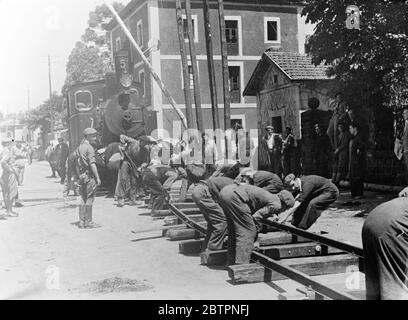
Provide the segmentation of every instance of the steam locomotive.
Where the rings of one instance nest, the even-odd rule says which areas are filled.
[[[117,53],[115,57],[115,68],[116,72],[110,72],[105,75],[105,79],[89,82],[78,83],[70,87],[67,94],[68,108],[68,125],[69,143],[71,151],[78,147],[82,139],[82,133],[85,128],[92,127],[98,131],[100,136],[99,143],[99,147],[103,147],[108,145],[113,142],[118,142],[121,134],[135,138],[141,135],[150,133],[153,129],[155,124],[149,119],[156,119],[152,114],[154,112],[147,110],[145,101],[142,97],[142,84],[133,80],[132,76],[131,63],[127,49]]]
[[[67,94],[68,116],[68,134],[70,153],[78,147],[83,138],[83,130],[88,127],[94,127],[99,133],[96,160],[103,185],[112,190],[116,182],[120,159],[118,146],[121,134],[134,138],[143,135],[149,135],[156,126],[154,113],[147,110],[145,101],[142,97],[144,88],[141,83],[133,81],[132,72],[131,63],[128,50],[122,50],[115,55],[115,72],[107,73],[104,79],[97,81],[78,83],[70,87]]]

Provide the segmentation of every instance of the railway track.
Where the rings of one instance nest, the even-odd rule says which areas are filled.
[[[329,238],[324,234],[312,233],[292,226],[288,224],[280,224],[271,220],[267,220],[263,223],[269,232],[260,234],[249,264],[228,266],[228,271],[231,282],[236,285],[248,283],[267,282],[286,279],[290,279],[302,285],[298,290],[309,299],[356,300],[363,297],[363,292],[348,292],[324,284],[312,276],[335,274],[345,274],[350,267],[363,273],[363,250],[352,245]],[[167,219],[167,223],[173,225],[168,229],[164,229],[162,235],[174,241],[179,241],[179,252],[183,254],[200,254],[201,264],[206,265],[226,265],[227,255],[226,245],[224,250],[209,252],[200,252],[206,232],[206,223],[203,216],[193,202],[171,203],[168,209],[159,211],[152,215],[154,218]]]

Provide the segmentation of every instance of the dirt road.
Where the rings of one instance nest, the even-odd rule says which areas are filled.
[[[266,283],[235,286],[229,283],[227,271],[222,268],[208,268],[199,264],[199,256],[186,256],[178,254],[178,243],[159,237],[162,233],[158,231],[136,235],[132,234],[130,230],[140,230],[164,224],[161,220],[154,221],[146,210],[128,206],[117,208],[112,198],[98,197],[94,209],[94,221],[101,225],[101,228],[87,230],[79,229],[74,225],[78,220],[77,208],[71,204],[53,200],[62,196],[62,188],[57,179],[46,178],[50,172],[48,165],[44,162],[34,162],[26,171],[25,185],[20,189],[20,198],[27,199],[23,208],[16,208],[21,216],[0,221],[0,299],[278,299],[279,292],[295,290],[297,286],[291,280],[279,281],[271,285]],[[360,209],[372,207],[378,202],[384,201],[383,195],[371,194],[369,200],[358,209],[327,210],[312,230],[324,230],[329,232],[332,237],[348,241],[361,246],[360,233],[365,214]],[[341,282],[343,278],[325,276],[320,278],[330,281]],[[42,198],[43,202],[27,201]]]

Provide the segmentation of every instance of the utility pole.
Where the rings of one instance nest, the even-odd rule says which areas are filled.
[[[186,52],[183,23],[182,12],[181,0],[176,0],[176,13],[178,32],[179,41],[182,66],[183,74],[183,79],[186,111],[187,125],[189,129],[194,128],[193,124],[192,101],[191,97],[190,80],[190,76]]]
[[[30,110],[30,90],[28,87],[28,95],[27,99],[28,97],[27,106],[27,112],[31,111]]]
[[[231,125],[230,97],[229,82],[228,56],[227,50],[226,35],[226,31],[224,13],[224,9],[223,0],[218,0],[218,5],[219,21],[220,29],[221,49],[222,61],[223,83],[224,107],[224,130],[230,129]],[[226,147],[226,155],[228,158],[228,144],[227,139],[225,139]]]
[[[190,53],[192,69],[193,74],[194,92],[194,99],[195,103],[196,115],[197,127],[198,131],[203,132],[203,123],[201,105],[201,101],[200,86],[199,82],[197,62],[193,28],[191,9],[191,4],[190,0],[186,0],[186,15],[188,26],[188,32]],[[195,28],[199,28],[196,25]]]
[[[206,44],[207,54],[207,58],[209,77],[210,90],[212,110],[213,120],[213,129],[215,130],[220,128],[217,94],[215,75],[215,70],[213,56],[213,50],[211,28],[210,19],[209,4],[209,0],[203,0],[204,23],[205,31]]]
[[[51,62],[50,55],[48,55],[48,64],[49,82],[49,102],[50,120],[50,124],[51,138],[54,139],[54,116],[52,104],[52,91],[51,72]]]

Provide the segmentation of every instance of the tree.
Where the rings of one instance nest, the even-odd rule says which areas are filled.
[[[24,122],[30,128],[28,129],[34,130],[38,128],[41,128],[42,141],[45,142],[48,140],[44,138],[50,133],[51,125],[51,115],[56,119],[62,119],[64,124],[66,124],[67,116],[67,112],[64,106],[64,101],[63,96],[58,94],[54,92],[51,98],[51,104],[49,99],[43,102],[42,104],[35,108],[30,110],[26,115]]]
[[[106,69],[114,68],[111,60],[110,43],[110,38],[106,36],[106,30],[104,30],[103,25],[108,23],[113,17],[110,11],[106,5],[103,4],[96,7],[94,11],[90,12],[89,15],[88,26],[85,31],[81,38],[83,42],[89,46],[93,46],[99,50],[99,54],[103,60]],[[114,2],[113,6],[118,13],[125,7],[122,3]]]
[[[106,31],[103,29],[103,25],[109,22],[113,17],[106,4],[98,5],[93,12],[92,10],[89,14],[88,26],[81,38],[82,41],[77,42],[68,59],[66,70],[67,74],[61,93],[65,94],[70,86],[80,82],[92,81],[102,79],[107,71],[113,71],[113,63],[111,60],[111,56],[109,39],[106,35]],[[125,8],[123,4],[114,1],[113,6],[118,12]]]
[[[406,57],[408,52],[408,1],[374,0],[357,0],[353,1],[341,0],[309,0],[303,10],[302,15],[306,15],[306,22],[316,23],[315,33],[310,37],[309,45],[313,63],[318,64],[322,62],[331,65],[330,74],[336,76],[349,104],[356,107],[361,106],[367,114],[370,126],[371,144],[376,144],[374,135],[376,122],[374,111],[385,106],[397,108],[396,102],[401,103],[401,98],[406,96],[406,84],[405,67],[407,63]],[[360,30],[354,29],[347,29],[345,23],[347,17],[345,8],[349,5],[357,5],[361,12]]]
[[[62,91],[65,94],[69,86],[76,84],[76,83],[103,79],[104,75],[107,71],[102,59],[99,55],[98,51],[99,50],[93,47],[89,47],[85,44],[81,42],[77,42],[75,47],[72,51],[68,59],[66,70],[67,73],[64,85]]]

